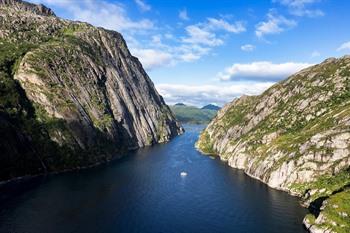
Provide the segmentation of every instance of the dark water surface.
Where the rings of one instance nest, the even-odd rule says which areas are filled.
[[[307,211],[298,204],[298,200],[285,193],[271,189],[265,185],[245,175],[240,171],[229,167],[218,159],[213,159],[202,155],[194,149],[194,145],[202,126],[185,125],[186,133],[176,138],[169,143],[139,150],[122,159],[103,166],[78,172],[67,173],[39,179],[26,184],[26,191],[0,200],[0,232],[13,233],[64,233],[77,232],[81,233],[100,232],[112,232],[125,233],[140,232],[151,233],[170,232],[179,233],[183,232],[206,233],[224,232],[241,233],[306,233],[301,224],[302,220]],[[186,177],[179,176],[182,171],[189,173]]]

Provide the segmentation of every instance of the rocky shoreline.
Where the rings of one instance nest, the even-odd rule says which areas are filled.
[[[350,232],[350,207],[345,200],[350,198],[348,190],[350,182],[350,94],[350,56],[345,56],[339,59],[331,58],[318,65],[307,68],[276,84],[259,96],[244,96],[235,100],[224,107],[202,133],[196,145],[199,150],[206,154],[216,154],[231,167],[241,169],[248,175],[263,182],[272,188],[282,190],[301,198],[303,206],[314,209],[314,214],[307,215],[304,221],[308,229],[313,233]]]

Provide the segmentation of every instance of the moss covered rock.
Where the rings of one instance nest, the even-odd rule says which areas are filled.
[[[350,184],[350,175],[348,169],[350,165],[350,56],[345,56],[338,59],[333,58],[325,60],[323,63],[307,68],[276,84],[258,96],[243,96],[226,105],[204,131],[197,142],[197,147],[206,153],[209,147],[231,166],[236,168],[243,169],[247,174],[260,180],[272,187],[303,197],[303,203],[308,206],[324,200]]]
[[[94,27],[86,23],[69,21],[58,18],[51,10],[41,5],[30,4],[19,0],[2,0],[0,4],[0,148],[0,180],[7,180],[21,176],[39,174],[47,172],[67,170],[94,165],[117,157],[127,150],[168,141],[183,130],[176,121],[172,113],[159,94],[137,58],[131,55],[121,33]]]

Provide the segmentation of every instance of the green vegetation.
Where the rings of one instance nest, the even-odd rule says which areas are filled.
[[[245,96],[233,101],[210,125],[200,136],[197,146],[205,153],[212,152],[213,143],[217,144],[224,153],[219,155],[224,159],[234,158],[233,162],[240,159],[239,155],[243,152],[248,159],[250,165],[245,168],[247,172],[270,184],[275,184],[304,198],[303,203],[317,209],[323,200],[331,203],[335,197],[340,207],[348,208],[344,201],[348,201],[347,197],[350,193],[344,192],[350,185],[350,174],[348,162],[349,139],[347,135],[350,129],[348,124],[350,113],[350,60],[348,56],[338,59],[331,59],[293,76],[273,86],[258,96]],[[348,213],[339,217],[339,210],[324,209],[323,213],[328,216],[326,221],[322,224],[335,232],[349,232],[350,224]],[[309,223],[315,223],[315,216],[311,215],[306,217]],[[271,176],[276,170],[281,177]],[[281,183],[275,182],[278,178]],[[231,138],[227,143],[227,137]]]
[[[7,179],[16,176],[34,173],[43,173],[48,169],[44,161],[52,159],[61,160],[60,154],[70,155],[70,151],[65,147],[58,147],[55,142],[51,141],[48,134],[48,129],[55,125],[55,130],[63,123],[49,121],[42,121],[40,122],[36,119],[43,115],[43,111],[37,111],[28,99],[24,91],[17,81],[12,78],[15,73],[19,63],[24,54],[36,46],[24,43],[20,44],[2,41],[0,49],[0,119],[1,123],[0,132],[0,142],[6,142],[0,146],[1,151],[6,154],[10,154],[14,157],[22,157],[22,159],[14,162],[11,158],[1,157],[1,166],[0,179]],[[12,150],[11,145],[16,148],[24,148],[15,150],[10,153],[9,150]],[[49,118],[45,116],[45,120]]]
[[[61,31],[63,35],[69,36],[73,36],[77,33],[86,31],[92,28],[89,24],[85,23],[70,23],[70,24],[64,27]]]
[[[204,124],[206,124],[210,122],[216,115],[217,111],[215,110],[205,109],[201,109],[193,106],[179,105],[173,105],[175,106],[170,106],[171,109],[175,115],[178,120],[183,123]]]
[[[0,41],[0,152],[0,181],[22,176],[80,168],[107,161],[129,148],[140,145],[143,140],[135,136],[139,131],[146,136],[145,145],[168,140],[170,136],[175,135],[178,128],[168,107],[164,105],[155,92],[153,85],[136,59],[131,57],[124,40],[119,33],[95,27],[89,24],[75,21],[63,20],[55,16],[36,15],[36,11],[27,7],[21,8],[20,1],[15,4],[0,4],[2,37]],[[149,121],[150,116],[158,124],[155,128]],[[150,103],[155,105],[153,106],[142,106]],[[139,117],[141,124],[135,123]],[[140,99],[142,94],[145,99]]]
[[[318,222],[313,215],[309,214],[306,217],[309,223],[320,229],[329,230],[326,232],[346,233],[350,232],[350,188],[343,191],[335,194],[331,196],[326,200],[324,204],[324,209],[321,211],[322,219]]]
[[[212,155],[216,154],[215,150],[214,150],[212,142],[211,142],[209,134],[205,131],[200,135],[200,137],[197,143],[197,144],[203,153],[210,155]]]
[[[307,183],[299,184],[293,184],[290,188],[292,191],[304,196],[305,201],[312,202],[319,198],[323,197],[327,197],[349,185],[350,185],[350,169],[344,170],[335,175],[331,174],[320,176],[316,181]],[[304,195],[308,192],[312,192],[312,195]]]
[[[96,53],[87,45],[70,34],[71,30],[83,30],[83,25],[73,29],[69,28],[59,37],[47,37],[43,36],[43,40],[39,40],[40,34],[36,34],[32,43],[18,40],[8,41],[4,39],[0,40],[0,142],[0,150],[11,157],[0,156],[0,180],[5,180],[20,176],[75,168],[92,164],[111,158],[113,154],[122,149],[107,138],[103,131],[105,127],[111,124],[112,119],[110,115],[106,114],[94,123],[96,128],[94,144],[84,150],[78,146],[68,124],[65,120],[50,116],[41,105],[32,103],[27,97],[19,82],[13,78],[23,57],[31,50],[31,55],[26,57],[31,64],[32,72],[40,76],[47,85],[40,88],[40,93],[44,94],[59,109],[63,111],[73,111],[77,108],[74,103],[68,99],[62,97],[65,88],[61,83],[51,82],[47,65],[52,66],[59,64],[56,72],[61,73],[60,77],[66,80],[65,84],[73,88],[73,80],[68,80],[67,71],[64,65],[58,62],[66,62],[74,67],[74,72],[84,72],[81,63],[77,62],[75,51],[81,51],[94,60]],[[33,88],[37,88],[31,83],[25,83]],[[28,41],[30,41],[32,37],[27,37]]]
[[[247,113],[253,109],[251,108],[255,107],[255,105],[257,98],[254,96],[245,96],[244,99],[240,99],[238,103],[234,106],[236,107],[231,108],[226,112],[221,120],[223,123],[223,128],[228,129],[235,125],[240,124],[244,124],[245,120],[244,118]]]
[[[21,95],[24,95],[19,85],[12,77],[16,71],[21,58],[23,57],[25,53],[34,47],[33,45],[25,43],[21,44],[13,43],[1,40],[0,43],[0,106],[0,110],[6,113],[16,117],[21,117],[21,115],[27,115],[28,105],[29,103],[21,98]]]
[[[219,106],[211,104],[209,104],[204,106],[200,109],[205,109],[219,111],[221,108]]]

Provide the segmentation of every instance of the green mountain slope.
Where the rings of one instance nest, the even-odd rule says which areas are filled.
[[[212,104],[209,104],[204,106],[200,109],[206,109],[213,110],[217,111],[221,109],[220,107]]]
[[[0,181],[25,176],[81,168],[105,162],[121,155],[123,151],[167,141],[183,131],[176,121],[171,111],[157,92],[138,59],[131,55],[123,38],[119,33],[95,27],[86,23],[69,21],[56,17],[52,11],[44,6],[27,3],[19,0],[0,1],[0,175]]]
[[[321,206],[321,214],[316,214],[316,220],[307,225],[311,232],[325,232],[330,229],[334,232],[350,232],[350,209],[346,203],[339,203],[349,198],[348,187],[350,183],[349,167],[350,163],[350,57],[346,56],[339,59],[331,58],[318,65],[303,70],[270,88],[259,96],[244,96],[232,102],[224,107],[201,135],[196,147],[204,152],[217,154],[231,166],[237,168],[242,169],[249,175],[262,181],[274,188],[280,189],[302,197],[305,205],[314,208],[319,212]],[[338,203],[340,210],[332,209],[329,205],[333,200]],[[338,193],[334,198],[333,193]]]
[[[175,104],[177,105],[170,106],[170,108],[175,115],[178,120],[183,123],[204,124],[206,124],[210,122],[215,116],[217,112],[217,110],[207,109],[202,109],[192,106],[188,106],[181,104]]]

